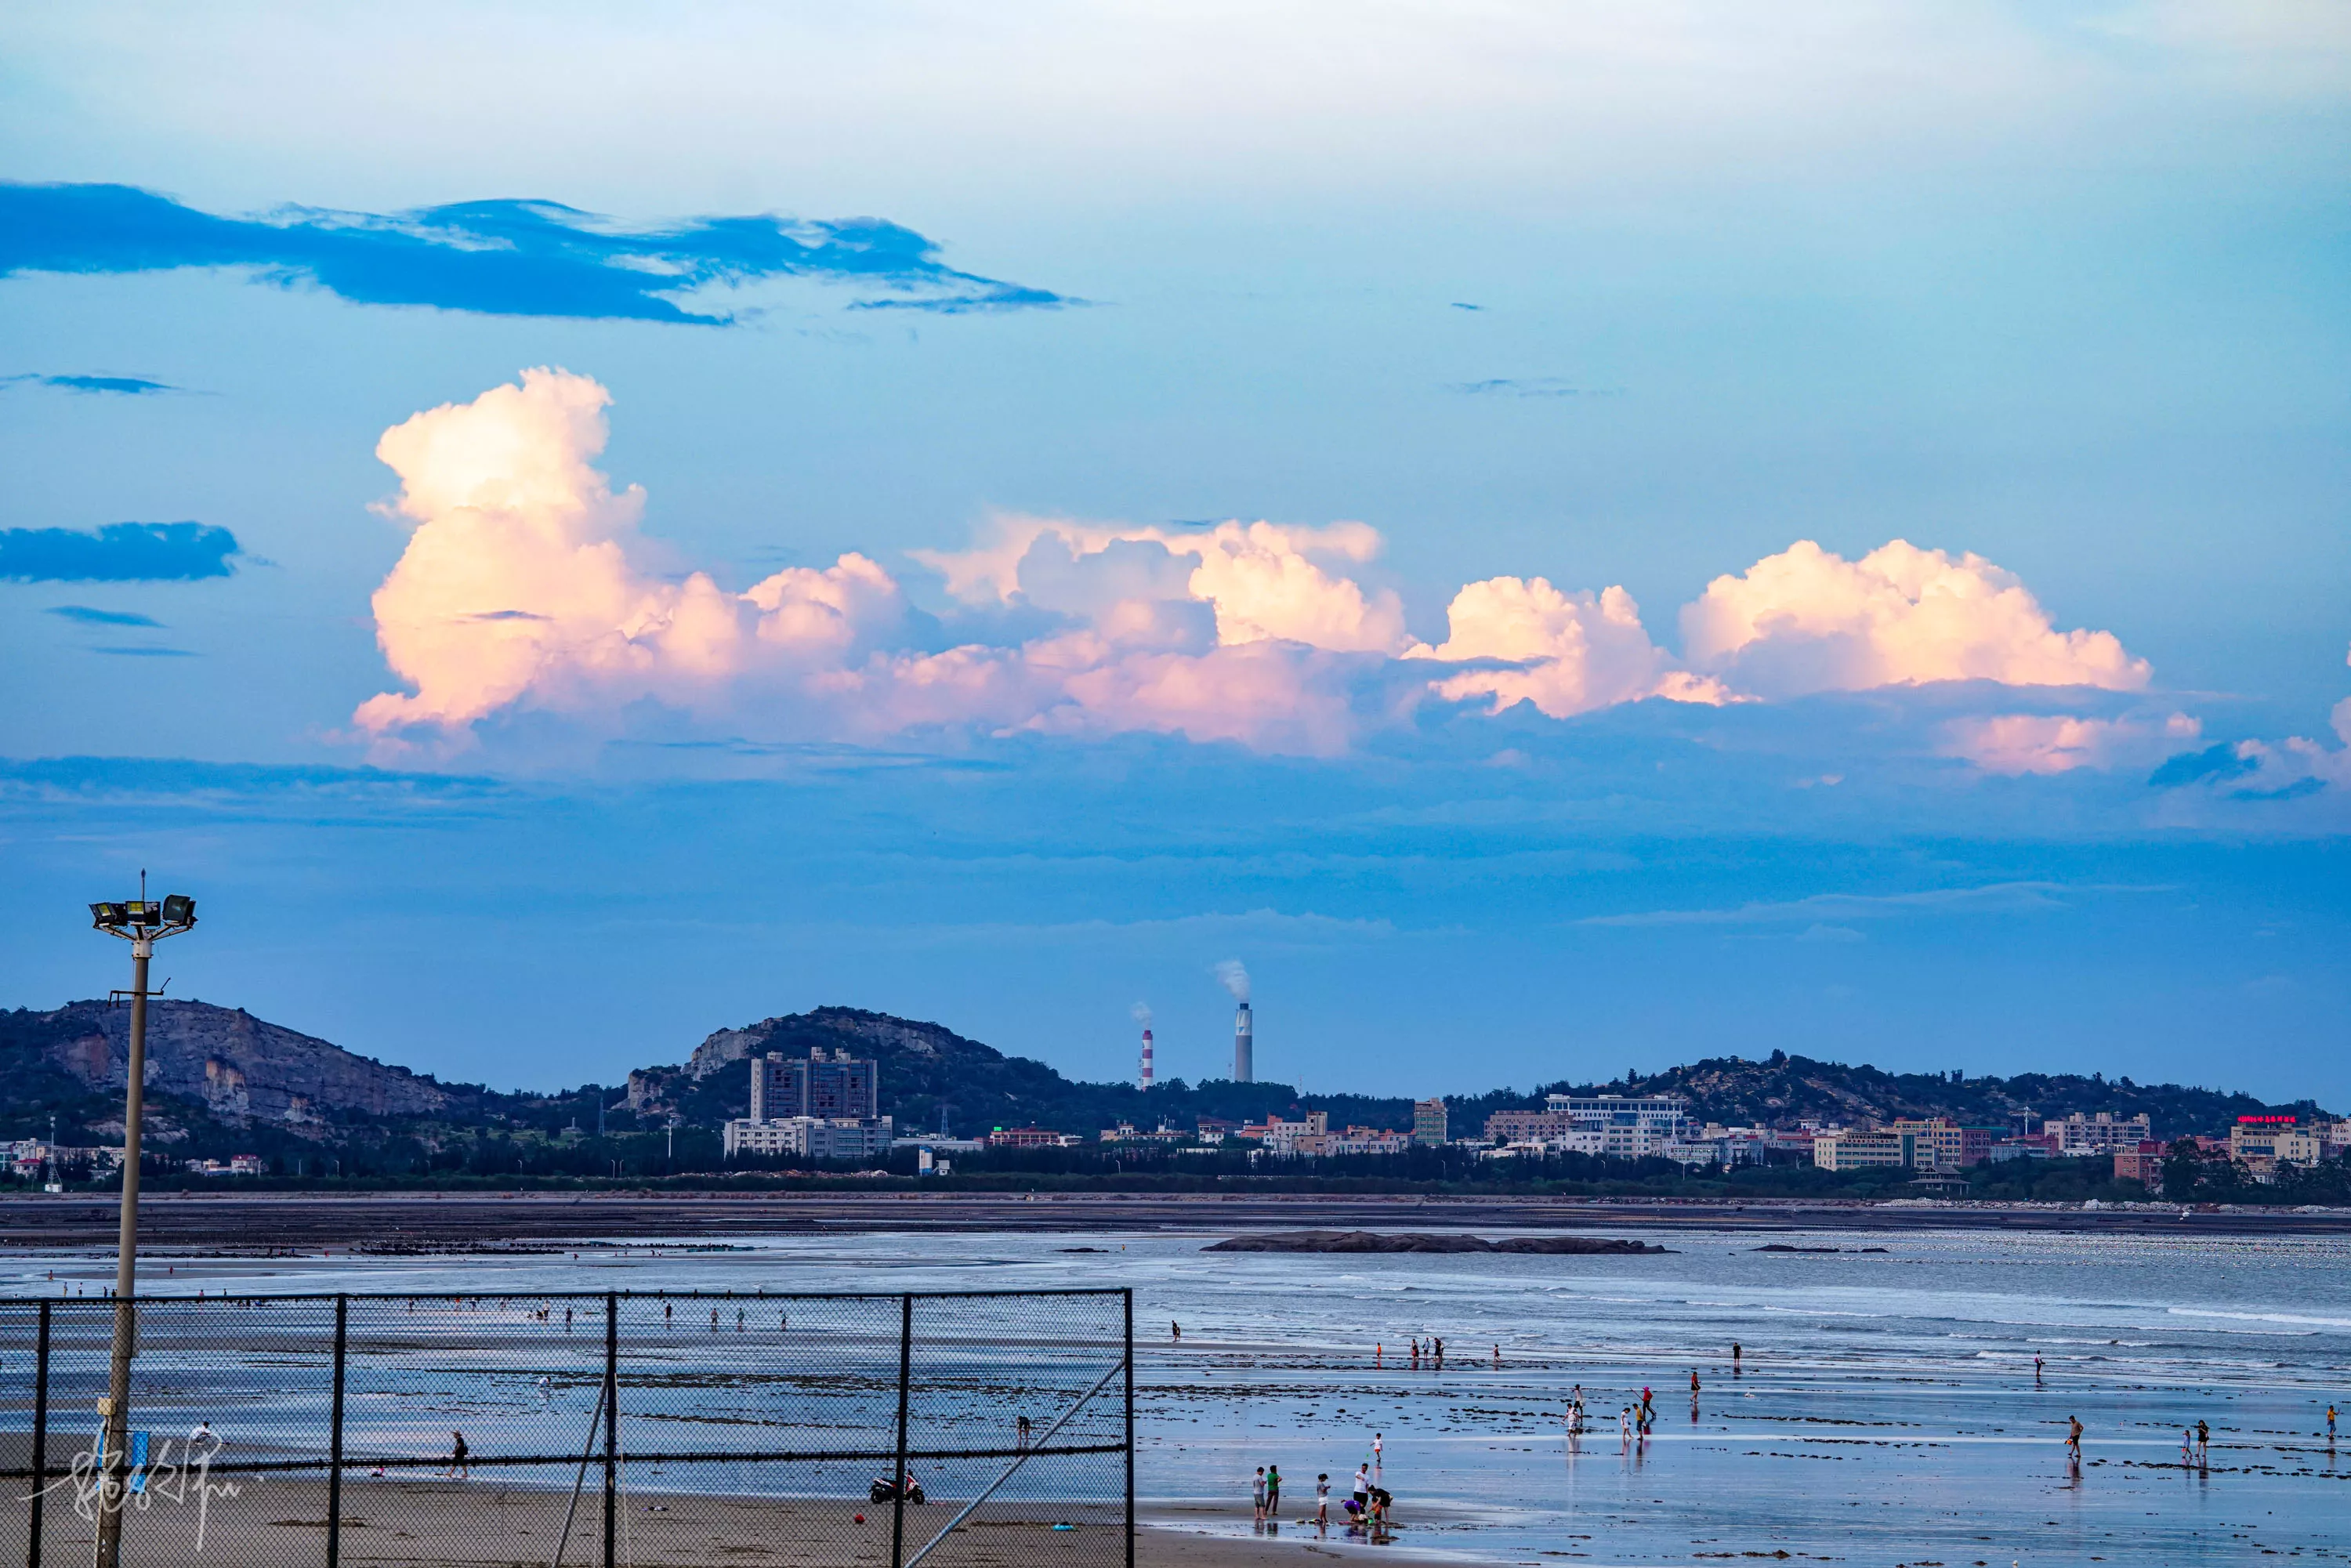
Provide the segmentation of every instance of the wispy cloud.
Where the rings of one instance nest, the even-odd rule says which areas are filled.
[[[2004,915],[2043,912],[2066,908],[2065,894],[2159,892],[2156,886],[2104,885],[2083,887],[2047,882],[2015,881],[1964,888],[1924,890],[1893,894],[1827,894],[1783,902],[1750,902],[1731,908],[1664,910],[1586,917],[1577,925],[1627,927],[1676,925],[1799,924],[1826,933],[1841,923],[1920,914]],[[1829,935],[1815,939],[1836,940]]]
[[[27,372],[0,378],[0,385],[29,383],[84,394],[146,395],[182,390],[170,384],[137,377],[78,374],[43,374]]]
[[[233,575],[233,559],[242,554],[234,534],[225,528],[183,521],[167,523],[117,522],[89,531],[53,528],[0,529],[0,580],[56,581],[191,580]]]
[[[1535,377],[1531,378],[1495,378],[1451,384],[1447,390],[1468,395],[1514,397],[1527,399],[1562,399],[1622,396],[1622,388],[1588,388],[1557,377]],[[1456,307],[1475,309],[1479,307]]]
[[[107,655],[132,657],[198,657],[192,650],[156,646],[113,645],[94,647],[89,651]]]
[[[125,627],[160,628],[162,623],[148,616],[134,612],[107,611],[81,605],[60,605],[47,608],[47,613],[84,624]]]
[[[200,267],[251,267],[261,282],[314,285],[358,304],[424,306],[485,314],[724,325],[735,318],[679,302],[696,289],[799,276],[888,289],[862,306],[959,311],[1050,307],[1071,302],[1053,294],[957,270],[941,262],[935,241],[883,219],[801,220],[771,214],[696,216],[662,226],[632,226],[546,200],[487,200],[384,214],[286,207],[259,217],[225,217],[198,211],[161,194],[117,184],[0,184],[0,272],[123,273]]]

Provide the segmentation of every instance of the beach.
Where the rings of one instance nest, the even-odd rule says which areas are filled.
[[[2351,1462],[2323,1441],[2324,1409],[2351,1385],[2351,1315],[2339,1302],[2351,1246],[2336,1236],[1846,1228],[1758,1230],[1626,1223],[1606,1231],[1666,1248],[1647,1254],[1301,1255],[1203,1251],[1228,1230],[848,1228],[814,1235],[619,1235],[511,1253],[265,1256],[186,1247],[164,1265],[172,1292],[653,1291],[914,1291],[1130,1286],[1137,1292],[1139,1560],[1208,1563],[1295,1560],[1301,1552],[1647,1565],[1775,1559],[1924,1563],[2250,1563],[2271,1552],[2326,1560],[2351,1536]],[[761,1519],[739,1560],[787,1562],[841,1506],[710,1495],[765,1486],[757,1475],[711,1484],[630,1469],[622,1484],[638,1502],[671,1494],[670,1515],[646,1514],[645,1553],[704,1549],[709,1518]],[[423,1444],[455,1419],[491,1435],[528,1410],[521,1373],[487,1365],[414,1385],[370,1440]],[[1377,1433],[1396,1530],[1384,1545],[1300,1527],[1321,1472],[1340,1494]],[[0,1285],[19,1295],[103,1287],[102,1249],[18,1249],[0,1261]],[[725,1385],[758,1383],[770,1349],[730,1330],[706,1341],[714,1417],[771,1420]],[[1289,1478],[1279,1539],[1253,1532],[1248,1477],[1269,1462]],[[1657,1418],[1646,1442],[1622,1442],[1616,1416],[1648,1388]],[[979,1428],[1039,1406],[1008,1385],[973,1407]],[[2183,1466],[2179,1434],[2199,1419],[2211,1427],[2210,1448]],[[1580,1385],[1591,1422],[1572,1438],[1563,1414]],[[2064,1436],[2074,1416],[2086,1428],[2081,1464],[2069,1463]],[[578,1425],[592,1390],[572,1388],[565,1419]],[[1009,1548],[1017,1561],[1044,1561],[1060,1545]],[[1019,1522],[969,1531],[973,1552]],[[966,1485],[944,1472],[930,1481],[940,1500]],[[1410,1353],[1441,1334],[1446,1361]]]

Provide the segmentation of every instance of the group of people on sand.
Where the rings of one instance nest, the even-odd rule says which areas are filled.
[[[1342,1523],[1351,1531],[1364,1530],[1384,1538],[1394,1497],[1383,1485],[1384,1437],[1374,1432],[1370,1453],[1354,1472],[1352,1493],[1342,1500]],[[1253,1519],[1258,1529],[1279,1528],[1282,1481],[1278,1465],[1259,1466],[1252,1479]],[[1315,1511],[1311,1521],[1301,1519],[1326,1531],[1331,1522],[1330,1476],[1322,1472],[1315,1478]]]

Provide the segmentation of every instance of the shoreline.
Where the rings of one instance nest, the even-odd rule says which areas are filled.
[[[714,1241],[731,1237],[903,1232],[1172,1232],[1217,1236],[1270,1229],[1329,1228],[1586,1231],[1701,1229],[1752,1232],[1961,1230],[2115,1235],[2270,1237],[2351,1235],[2351,1207],[2315,1212],[2197,1208],[2184,1219],[2175,1206],[2084,1207],[1946,1200],[1893,1206],[1859,1200],[1431,1197],[1427,1196],[1040,1194],[605,1193],[370,1194],[180,1192],[146,1194],[141,1203],[142,1242],[153,1253],[179,1248],[342,1247],[374,1255],[628,1240]],[[40,1251],[106,1246],[115,1239],[119,1202],[111,1193],[0,1197],[0,1250]]]

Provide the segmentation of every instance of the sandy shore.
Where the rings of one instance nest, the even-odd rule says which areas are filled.
[[[344,1486],[341,1560],[354,1568],[511,1568],[552,1563],[563,1530],[568,1491],[504,1488],[496,1479],[383,1481],[354,1479]],[[737,1563],[770,1568],[878,1568],[890,1563],[891,1508],[864,1503],[633,1492],[616,1525],[619,1561],[651,1568]],[[321,1480],[220,1477],[242,1484],[234,1497],[162,1499],[125,1522],[126,1560],[225,1563],[324,1562],[326,1487]],[[1125,1548],[1114,1510],[1085,1511],[991,1502],[926,1560],[946,1568],[1123,1568]],[[1215,1511],[1178,1508],[1137,1532],[1136,1563],[1157,1568],[1241,1568],[1296,1561],[1311,1541],[1217,1538],[1189,1532]],[[90,1528],[63,1497],[53,1500],[45,1534],[44,1561],[72,1563],[90,1557]],[[590,1477],[562,1553],[566,1564],[601,1563],[602,1502]],[[946,1526],[961,1504],[942,1500],[906,1510],[905,1551],[909,1557]],[[0,1560],[23,1561],[25,1520],[20,1508],[0,1524]]]

